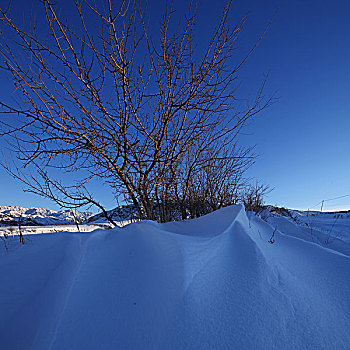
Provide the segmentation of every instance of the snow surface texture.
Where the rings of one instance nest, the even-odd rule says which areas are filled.
[[[345,248],[340,252],[297,237],[293,233],[293,225],[297,232],[299,228],[285,218],[279,221],[274,244],[268,243],[275,227],[252,214],[246,214],[242,206],[232,206],[194,220],[161,224],[145,221],[110,230],[97,230],[91,233],[66,233],[32,236],[29,244],[12,246],[8,253],[0,249],[1,284],[0,288],[0,349],[7,349],[229,349],[350,349],[350,257]]]

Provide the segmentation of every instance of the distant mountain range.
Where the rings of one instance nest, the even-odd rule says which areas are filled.
[[[85,222],[89,218],[93,216],[92,212],[83,212],[68,210],[56,211],[44,208],[25,208],[18,206],[0,206],[0,226],[17,226],[20,220],[22,226],[44,226],[49,225],[68,224],[72,224],[75,222],[75,218],[81,222]]]
[[[95,215],[90,212],[84,212],[69,210],[56,211],[44,208],[37,208],[33,207],[29,208],[25,208],[18,206],[0,206],[0,226],[18,226],[19,220],[23,226],[42,226],[55,225],[74,224],[76,218],[80,223],[89,224],[106,224],[110,222],[104,217],[103,212]],[[346,211],[327,213],[322,213],[315,211],[308,212],[299,210],[293,210],[271,206],[264,207],[273,214],[277,214],[288,217],[294,220],[298,219],[304,216],[313,216],[321,214],[328,214],[333,217],[334,215],[347,214],[350,216],[350,211]],[[107,211],[108,216],[115,222],[120,222],[138,218],[137,210],[131,205],[123,205]]]
[[[25,208],[18,206],[0,206],[0,226],[18,226],[19,220],[23,226],[39,226],[73,224],[75,223],[75,218],[81,223],[87,224],[104,223],[109,223],[102,213],[94,215],[92,212],[84,212],[69,210],[56,211],[45,208],[37,208],[33,207],[29,208]],[[107,212],[109,217],[111,217],[113,221],[118,222],[128,220],[131,218],[137,218],[137,212],[132,205],[123,205],[108,211]]]
[[[128,220],[132,219],[136,219],[139,217],[138,213],[136,209],[133,205],[122,205],[120,206],[115,208],[111,210],[107,211],[107,215],[115,222],[119,222]],[[97,223],[107,223],[109,222],[103,214],[104,213],[99,213],[88,218],[86,222],[86,223],[90,224]]]

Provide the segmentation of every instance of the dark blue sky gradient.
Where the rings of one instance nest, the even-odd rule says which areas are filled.
[[[238,92],[241,99],[255,94],[264,78],[264,74],[270,73],[265,93],[268,95],[277,90],[278,101],[251,121],[245,129],[241,139],[243,145],[256,145],[256,153],[260,154],[256,163],[249,171],[249,175],[274,188],[267,198],[268,203],[294,208],[307,209],[323,199],[336,197],[350,193],[350,31],[350,2],[337,0],[331,1],[279,1],[239,0],[232,3],[230,20],[234,26],[245,13],[249,15],[245,29],[241,36],[237,56],[232,59],[234,63],[248,51],[263,31],[275,10],[279,8],[270,29],[240,73],[241,86]],[[22,192],[22,185],[8,176],[4,171],[0,169],[0,205],[42,206],[56,208],[49,202],[35,196]],[[217,23],[225,2],[221,0],[213,1],[199,1],[198,16],[194,40],[199,50]],[[159,22],[164,2],[149,0],[149,14],[153,29]],[[30,7],[26,1],[14,0],[13,9],[17,16],[29,17]],[[326,202],[325,209],[350,209],[350,196],[343,199]],[[12,91],[4,73],[0,72],[0,93],[4,96]],[[98,187],[103,203],[109,208],[116,206],[108,191]],[[185,13],[189,1],[174,1],[177,14]],[[33,7],[34,14],[39,1],[35,1]],[[66,12],[70,1],[65,1]]]

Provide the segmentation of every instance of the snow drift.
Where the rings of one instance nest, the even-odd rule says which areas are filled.
[[[252,214],[247,215],[241,206],[228,207],[195,220],[162,224],[146,221],[107,231],[97,230],[92,233],[56,234],[33,236],[29,244],[10,249],[9,253],[0,250],[1,281],[0,286],[0,349],[7,349],[350,349],[350,257],[345,253],[330,249],[289,234],[292,230],[286,220],[287,234],[283,230],[284,224],[280,221],[274,244],[267,243],[275,228]]]

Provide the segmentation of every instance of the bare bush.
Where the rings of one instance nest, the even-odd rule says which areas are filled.
[[[260,184],[258,182],[254,185],[249,186],[243,191],[241,200],[244,205],[246,210],[254,212],[258,214],[259,213],[264,209],[264,196],[270,192],[270,188],[266,185]]]
[[[15,167],[3,162],[3,166],[14,176],[26,184],[29,191],[51,199],[64,208],[77,208],[87,205],[93,205],[100,209],[112,224],[117,225],[88,187],[97,179],[109,186],[116,197],[124,197],[124,201],[133,204],[141,218],[169,221],[176,202],[183,216],[199,216],[203,211],[216,209],[235,201],[244,171],[252,162],[251,150],[239,150],[235,142],[240,131],[247,121],[272,101],[263,97],[264,81],[255,99],[243,109],[238,108],[236,96],[238,73],[258,43],[261,36],[244,57],[233,62],[233,53],[245,19],[232,28],[227,24],[231,1],[224,8],[219,22],[203,51],[197,53],[193,40],[193,31],[196,15],[191,3],[184,23],[171,31],[174,12],[171,6],[167,7],[161,22],[159,40],[151,37],[144,10],[136,1],[123,1],[118,5],[110,0],[97,2],[93,5],[87,0],[74,0],[74,9],[77,21],[68,21],[60,16],[59,8],[48,0],[42,0],[41,23],[23,27],[11,18],[11,9],[0,8],[2,26],[0,51],[4,68],[10,75],[21,99],[18,104],[10,104],[2,100],[2,135],[10,140],[19,161]],[[68,185],[56,177],[57,169],[69,174],[74,182]]]

